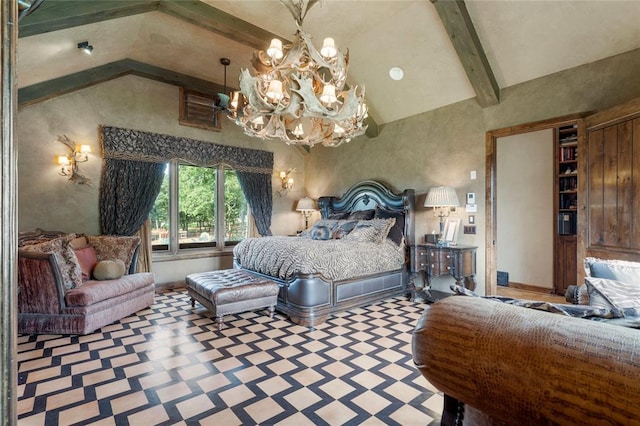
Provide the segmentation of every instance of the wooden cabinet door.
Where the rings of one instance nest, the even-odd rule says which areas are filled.
[[[577,269],[576,248],[577,250],[577,239],[575,235],[561,235],[556,237],[555,259],[556,265],[554,271],[554,290],[556,294],[564,295],[569,285],[576,285]]]
[[[579,259],[589,256],[610,259],[619,259],[640,261],[640,216],[640,98],[631,102],[585,118],[586,140],[580,155],[585,157],[581,160],[582,168],[581,191],[583,203],[580,208],[584,212],[579,223]]]

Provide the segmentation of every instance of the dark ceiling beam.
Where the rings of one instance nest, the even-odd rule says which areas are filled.
[[[476,94],[477,100],[481,107],[485,107],[498,104],[500,99],[500,90],[465,4],[462,0],[431,0],[438,13]]]
[[[19,37],[26,37],[98,22],[158,10],[160,0],[130,0],[126,1],[92,0],[45,0],[36,12],[22,18],[19,23]]]
[[[199,1],[169,0],[161,0],[159,10],[165,13],[225,37],[256,49],[262,50],[269,46],[270,42],[273,38],[283,38],[279,36],[238,18],[223,11]],[[283,39],[284,44],[291,42]]]
[[[125,59],[90,69],[25,87],[18,90],[18,107],[27,106],[50,99],[84,88],[111,80],[122,76],[131,74],[205,93],[218,93],[224,89],[221,85],[208,81],[189,76],[130,59]]]

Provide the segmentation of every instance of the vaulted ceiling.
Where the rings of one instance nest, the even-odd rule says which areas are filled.
[[[397,0],[326,0],[309,11],[303,26],[319,45],[325,37],[332,36],[341,50],[350,49],[349,84],[366,86],[366,96],[372,118],[379,125],[474,97],[484,107],[500,102],[500,89],[624,52],[640,48],[640,1],[552,1],[503,0],[498,1]],[[265,49],[273,36],[291,40],[296,26],[287,9],[277,0],[192,1],[188,0],[47,0],[20,21],[17,62],[19,102],[24,105],[128,73],[132,73],[212,92],[218,91],[223,82],[224,68],[219,62],[220,57],[231,58],[227,79],[229,87],[236,87],[241,68],[250,68],[250,59],[255,48]],[[394,81],[389,76],[389,68],[400,66],[405,74],[403,81]],[[92,55],[82,55],[76,44],[86,40],[94,47]]]

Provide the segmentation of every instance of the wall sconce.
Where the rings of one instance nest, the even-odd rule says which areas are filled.
[[[80,145],[78,146],[65,135],[57,137],[56,141],[64,144],[70,151],[68,155],[63,155],[57,156],[57,164],[61,166],[60,175],[69,177],[67,178],[77,184],[85,184],[91,186],[91,180],[79,173],[78,163],[87,162],[88,160],[88,154],[91,150],[89,145]]]
[[[88,55],[91,55],[93,50],[93,46],[88,44],[90,43],[88,41],[84,41],[77,44],[78,49],[81,49],[83,52],[84,53]]]
[[[277,191],[277,195],[281,197],[286,195],[289,191],[293,189],[294,183],[294,179],[290,175],[296,168],[292,168],[287,171],[281,171],[279,175],[281,182],[281,188]]]
[[[311,215],[313,211],[316,211],[315,204],[314,200],[308,197],[304,197],[297,202],[296,211],[302,212],[301,213],[305,219],[305,230],[308,229],[308,219]]]
[[[444,218],[450,215],[451,207],[455,207],[459,206],[459,201],[454,188],[442,186],[430,188],[424,203],[424,207],[432,207],[434,216],[439,217],[440,227],[440,238],[443,238],[444,228]]]

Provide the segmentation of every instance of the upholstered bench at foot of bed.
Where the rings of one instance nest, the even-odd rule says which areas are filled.
[[[255,310],[268,307],[269,316],[273,318],[279,290],[278,283],[247,271],[237,270],[221,270],[208,272],[191,274],[187,276],[185,280],[188,293],[190,295],[193,308],[196,300],[213,313],[216,317],[218,330],[222,329],[224,315]]]

